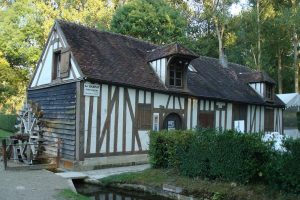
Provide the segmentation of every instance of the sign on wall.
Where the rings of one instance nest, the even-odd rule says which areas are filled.
[[[168,130],[175,130],[175,121],[170,121],[172,120],[168,121]]]
[[[92,96],[99,97],[100,95],[100,85],[96,84],[92,84],[87,82],[85,83],[84,84],[84,96]]]

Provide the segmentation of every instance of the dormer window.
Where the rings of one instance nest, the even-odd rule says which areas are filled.
[[[274,85],[270,84],[266,83],[266,98],[267,100],[271,100],[272,101],[274,97],[273,86]]]
[[[170,69],[169,73],[170,71],[169,77],[170,77],[169,81],[170,80],[169,84],[170,86],[181,87],[183,86],[183,73],[182,66],[170,65]]]

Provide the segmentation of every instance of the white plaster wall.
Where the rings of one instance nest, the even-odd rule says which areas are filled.
[[[264,90],[265,84],[263,83],[253,83],[249,84],[251,88],[253,88],[259,95],[263,97],[264,95]]]
[[[148,150],[149,148],[149,131],[142,130],[144,131],[139,130],[138,132],[141,143],[142,149],[144,150]],[[136,144],[135,148],[136,146],[136,150],[138,150],[138,146]]]
[[[228,130],[232,129],[232,103],[228,103],[227,106],[227,114],[226,129]]]
[[[53,31],[49,37],[50,37],[49,41],[42,56],[41,57],[41,61],[42,62],[38,63],[36,71],[34,77],[32,78],[32,82],[30,86],[31,87],[42,86],[40,85],[50,84],[52,81],[52,70],[53,63],[52,65],[53,59],[53,53],[55,49],[60,48],[66,48],[66,43],[58,32]],[[71,68],[69,77],[62,79],[65,80],[70,80],[80,78],[80,73],[78,69],[80,67],[76,65],[74,60],[72,56],[71,61]],[[55,39],[56,39],[59,38],[59,41],[52,44],[50,43]]]
[[[85,97],[85,113],[84,128],[84,153],[88,152],[87,151],[87,146],[88,130],[88,125],[89,113],[90,97]]]
[[[124,95],[124,88],[122,87],[120,87],[119,92],[119,109],[118,113],[119,111],[118,120],[118,137],[117,142],[118,140],[117,147],[117,151],[120,152],[122,151],[123,141],[123,117]]]
[[[154,108],[160,108],[158,107],[163,106],[165,107],[167,103],[168,97],[168,95],[156,93],[154,95]]]
[[[164,58],[150,62],[150,64],[153,69],[156,73],[157,75],[164,84],[166,83],[166,62],[167,64],[166,58]]]
[[[195,128],[197,127],[198,115],[198,101],[197,99],[193,99],[192,102],[193,106],[192,107],[192,127],[190,128]]]
[[[97,118],[98,112],[97,114],[98,101],[98,97],[91,97],[89,98],[93,98],[93,110],[89,112],[92,112],[92,122],[91,126],[92,124],[91,136],[91,140],[90,153],[96,153],[96,139],[97,123]]]
[[[126,120],[127,118],[126,123],[126,151],[131,151],[132,141],[132,122],[129,109],[127,104],[126,109]]]
[[[106,85],[102,85],[102,89],[100,97],[101,97],[101,129],[99,130],[103,130],[103,126],[104,127],[107,114],[107,105],[108,101],[107,103],[108,95],[108,86]],[[103,142],[104,141],[100,150],[100,153],[105,153],[106,151],[106,135],[108,134],[105,134],[104,138]],[[100,134],[102,134],[101,132]]]

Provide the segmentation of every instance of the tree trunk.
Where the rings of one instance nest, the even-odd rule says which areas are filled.
[[[298,37],[296,31],[294,30],[293,38],[294,56],[293,62],[295,74],[295,83],[294,81],[295,87],[295,92],[298,93],[299,91],[299,74],[298,57],[298,51],[297,47],[299,43]]]
[[[219,61],[222,65],[224,62],[224,58],[223,43],[223,38],[224,28],[219,26],[219,25],[217,21],[216,19],[215,23],[216,29],[218,40],[218,47],[219,57]]]
[[[281,94],[282,94],[283,90],[282,85],[282,58],[281,51],[279,48],[278,53],[278,72],[277,70],[278,76],[278,93]]]
[[[260,72],[261,70],[261,35],[260,18],[260,0],[257,0],[256,4],[257,12],[257,68]]]

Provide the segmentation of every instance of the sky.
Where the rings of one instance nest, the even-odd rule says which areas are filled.
[[[231,9],[231,14],[234,15],[238,15],[242,10],[246,8],[247,4],[247,0],[239,0],[241,1],[237,4],[232,5],[230,11]]]

